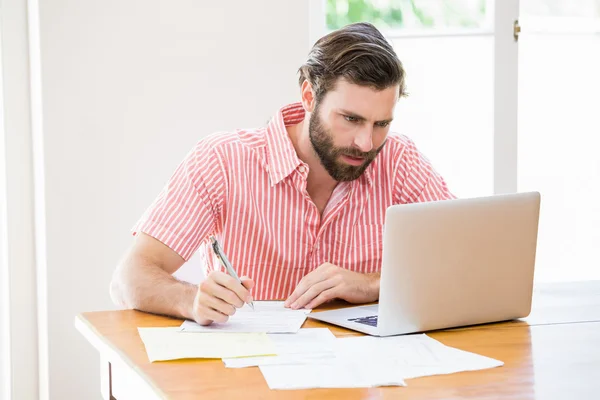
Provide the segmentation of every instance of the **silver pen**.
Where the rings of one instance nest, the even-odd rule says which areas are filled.
[[[217,257],[230,275],[235,279],[241,284],[243,283],[233,268],[231,264],[222,250],[215,236],[210,236],[210,238],[213,250]],[[253,301],[250,301],[248,304],[254,311],[254,306]]]

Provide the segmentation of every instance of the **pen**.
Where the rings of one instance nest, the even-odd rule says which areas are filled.
[[[217,240],[214,236],[210,236],[212,247],[214,252],[221,263],[226,269],[229,275],[236,279],[241,285],[243,283],[233,268],[231,264],[222,250]],[[252,300],[248,304],[254,311],[254,305]]]

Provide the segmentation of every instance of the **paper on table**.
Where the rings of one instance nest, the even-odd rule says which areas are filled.
[[[441,375],[467,371],[472,371],[499,367],[505,365],[502,361],[483,356],[444,345],[439,342],[424,335],[429,341],[428,346],[431,351],[435,353],[440,360],[439,364],[433,365],[410,365],[409,368],[404,368],[404,378],[408,379],[426,376]]]
[[[448,374],[465,371],[469,371],[492,368],[502,366],[503,362],[483,356],[446,346],[424,334],[399,336],[380,338],[374,337],[354,337],[341,339],[344,343],[343,351],[353,353],[355,357],[368,357],[383,368],[393,369],[401,372],[402,378],[407,379],[435,375]]]
[[[270,334],[268,335],[274,343],[276,356],[266,356],[235,358],[224,358],[223,361],[228,368],[239,368],[262,365],[299,364],[315,360],[334,357],[335,344],[336,338],[328,328],[309,328],[305,329],[300,329],[296,334]]]
[[[261,371],[271,389],[290,389],[336,387],[370,387],[388,385],[405,385],[403,379],[481,369],[491,368],[503,365],[500,361],[448,347],[424,334],[380,338],[367,336],[336,339],[335,358],[309,361],[299,365],[260,366]],[[356,377],[356,371],[360,371],[361,377]]]
[[[311,309],[302,309],[294,310],[290,308],[286,308],[284,305],[284,301],[254,301],[254,311],[246,304],[241,310],[253,312],[285,312],[302,313],[307,314],[311,312]]]
[[[384,386],[406,386],[405,382],[398,375],[396,371],[386,370],[371,366],[365,363],[351,363],[334,358],[335,362],[297,365],[292,364],[286,365],[264,365],[259,367],[270,389],[288,389],[286,390],[321,388],[362,388]]]
[[[353,352],[347,351],[343,339],[335,339],[335,357],[307,361],[302,364],[270,365],[260,365],[259,367],[270,389],[299,389],[322,388],[358,388],[384,386],[402,386],[406,385],[398,371],[383,368],[364,359],[356,358]]]
[[[271,339],[265,333],[250,333],[230,334],[214,333],[192,334],[182,334],[177,327],[169,327],[165,328],[137,328],[145,346],[150,362],[166,360],[189,358],[212,358],[253,356],[275,354],[275,347]]]
[[[285,308],[282,301],[254,301],[255,310],[253,310],[246,304],[233,315],[229,319],[225,324],[213,323],[207,326],[203,326],[191,321],[185,321],[181,326],[180,331],[185,332],[239,332],[290,333],[296,333],[300,328],[306,319],[306,315],[312,311],[307,309],[295,310]]]

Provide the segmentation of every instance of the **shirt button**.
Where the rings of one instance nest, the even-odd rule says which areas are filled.
[[[298,169],[299,171],[299,172],[303,173],[307,170],[306,169],[305,167],[301,165],[301,167],[300,165]]]

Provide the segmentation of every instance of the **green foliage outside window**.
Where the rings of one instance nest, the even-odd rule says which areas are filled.
[[[379,28],[387,30],[393,29],[412,28],[416,29],[427,28],[485,28],[488,0],[339,0],[327,0],[326,8],[327,26],[331,30],[339,28],[350,23],[364,21],[371,22]]]
[[[474,29],[491,28],[491,17],[493,13],[493,2],[488,0],[326,0],[326,21],[328,29],[333,30],[354,22],[370,22],[385,31],[407,29],[415,30],[420,29],[448,28],[453,29]],[[600,0],[521,0],[520,8],[522,15],[535,16],[600,18]]]

